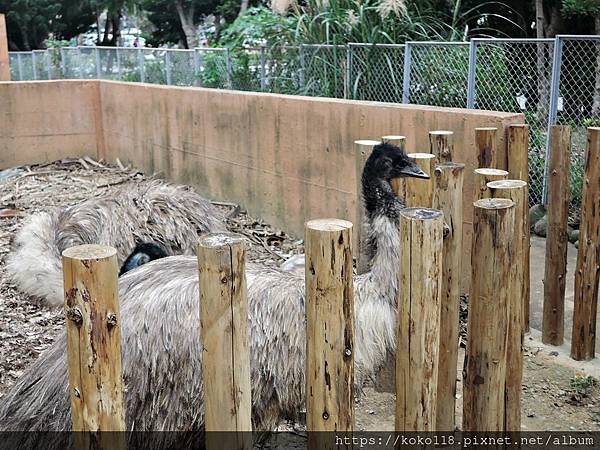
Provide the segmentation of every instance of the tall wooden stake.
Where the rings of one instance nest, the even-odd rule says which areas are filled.
[[[396,431],[435,431],[438,372],[437,368],[440,333],[440,304],[442,291],[442,261],[443,215],[440,211],[420,208],[407,208],[402,211],[400,217],[401,255],[398,296],[398,333],[396,357]]]
[[[528,261],[526,257],[529,231],[525,218],[528,214],[528,196],[527,183],[522,180],[504,180],[487,183],[494,198],[503,198],[512,200],[515,204],[514,219],[514,234],[513,247],[514,251],[511,257],[512,276],[510,280],[510,285],[506,287],[509,292],[507,343],[507,358],[505,391],[506,413],[504,430],[509,431],[521,432],[521,398],[523,363],[522,349],[524,337],[524,325],[523,320],[524,306],[527,290],[525,279],[525,266]]]
[[[507,148],[508,160],[507,167],[509,174],[509,178],[529,182],[529,166],[528,162],[529,142],[529,126],[525,124],[519,124],[515,125],[510,125],[507,130]],[[524,276],[524,282],[526,287],[526,291],[524,299],[524,331],[529,331],[530,290],[530,229],[528,207],[525,210],[525,226],[527,227]],[[529,202],[529,191],[526,198]],[[529,184],[526,188],[529,190]]]
[[[400,148],[405,152],[406,144],[406,137],[399,135],[388,135],[381,138],[382,142],[394,145]],[[403,186],[404,180],[401,178],[395,178],[391,180],[391,185],[393,190],[397,196],[403,195],[404,190]]]
[[[546,252],[544,282],[544,293],[542,335],[542,341],[547,344],[556,345],[562,345],[564,336],[564,314],[567,264],[568,234],[567,230],[570,192],[570,179],[571,131],[569,126],[556,126],[551,127],[549,172],[550,176],[548,195]]]
[[[363,199],[362,188],[362,174],[366,161],[372,152],[374,147],[380,143],[380,141],[368,140],[357,140],[355,143],[356,168],[357,201],[356,218],[357,226],[355,226],[353,240],[355,250],[356,248],[357,270],[358,274],[366,273],[369,269],[369,258],[366,246],[367,230],[366,218]]]
[[[233,448],[248,449],[252,448],[251,429],[251,401],[250,362],[248,338],[248,309],[246,288],[245,267],[246,246],[244,238],[239,235],[228,233],[210,234],[199,238],[197,250],[200,291],[200,318],[202,346],[202,371],[204,389],[205,427],[207,432],[206,445],[207,449]],[[230,433],[217,436],[209,432],[225,431]]]
[[[514,203],[507,199],[483,199],[474,202],[474,215],[472,253],[472,278],[468,325],[468,339],[466,352],[463,405],[463,431],[504,432],[505,414],[506,344],[506,331],[508,326],[509,292],[511,273],[511,261],[514,219]]]
[[[463,199],[464,164],[450,163],[439,164],[435,170],[435,188],[433,207],[443,212],[445,224],[450,228],[443,241],[442,274],[442,288],[440,326],[440,339],[438,373],[436,427],[436,431],[454,431],[456,426],[455,417],[456,386],[458,351],[460,292],[460,279],[462,271]]]
[[[491,193],[487,186],[489,182],[508,179],[508,172],[504,170],[488,168],[480,168],[474,170],[475,180],[474,179],[475,191],[474,199],[478,200],[491,197]]]
[[[452,131],[439,130],[429,131],[430,153],[436,156],[437,161],[441,163],[452,162],[454,150],[453,133]]]
[[[63,251],[63,263],[69,378],[69,390],[73,431],[82,432],[114,431],[121,432],[126,430],[122,375],[120,317],[117,280],[118,268],[115,248],[96,245],[80,245]],[[126,440],[123,433],[101,433],[96,436],[98,449],[125,449]],[[79,432],[75,437],[79,445],[90,448],[92,435]]]
[[[423,171],[431,177],[430,179],[406,178],[403,180],[404,190],[404,199],[406,207],[431,208],[433,203],[434,181],[434,175],[436,160],[434,155],[426,153],[409,153],[408,156],[416,160],[416,162]]]
[[[306,314],[307,326],[306,371],[307,429],[309,431],[309,448],[337,448],[333,439],[327,436],[324,441],[318,438],[319,434],[311,433],[321,431],[352,432],[354,417],[354,397],[353,393],[354,373],[354,308],[352,271],[352,252],[351,243],[352,223],[334,218],[308,221],[305,228],[306,264]]]
[[[480,128],[475,128],[475,134],[476,146],[478,150],[478,164],[479,168],[497,168],[498,161],[497,158],[497,128],[489,127],[484,127]]]
[[[577,360],[593,359],[595,355],[596,322],[598,295],[598,285],[600,274],[600,192],[598,188],[600,184],[600,128],[588,128],[588,136],[585,171],[585,182],[583,190],[582,211],[582,218],[580,227],[579,248],[575,278],[575,288],[571,356]]]
[[[9,60],[7,31],[6,27],[5,16],[4,14],[0,14],[0,81],[10,81],[11,79]]]

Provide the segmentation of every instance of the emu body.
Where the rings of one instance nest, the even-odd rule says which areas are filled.
[[[203,425],[202,345],[200,338],[198,269],[196,258],[191,256],[173,256],[153,261],[127,273],[120,278],[122,352],[128,430],[201,430]],[[250,355],[254,430],[272,430],[281,419],[296,417],[305,405],[305,284],[303,275],[249,264],[246,271],[248,291]],[[372,242],[375,246],[370,272],[354,277],[356,381],[358,385],[382,364],[387,351],[395,351],[396,303],[400,240],[398,228],[399,213],[403,206],[391,189],[389,178],[408,175],[426,177],[398,148],[388,145],[377,146],[367,162],[363,176],[363,190]],[[27,370],[24,376],[0,402],[0,430],[69,430],[71,426],[66,359],[66,345],[64,335]]]
[[[8,275],[20,290],[53,306],[63,305],[62,266],[61,254],[66,248],[83,244],[94,244],[109,245],[116,248],[119,265],[123,263],[138,242],[151,241],[158,243],[168,255],[185,254],[194,254],[198,233],[226,231],[221,214],[211,203],[192,191],[157,180],[122,189],[111,195],[90,199],[74,206],[49,213],[41,213],[31,216],[15,237],[14,248],[7,260]]]

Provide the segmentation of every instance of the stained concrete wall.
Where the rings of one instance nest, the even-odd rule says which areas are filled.
[[[474,128],[494,126],[500,128],[498,145],[500,168],[506,165],[505,126],[523,122],[524,116],[518,114],[302,97],[193,88],[184,88],[128,83],[67,80],[63,81],[19,83],[0,83],[0,167],[52,160],[69,156],[90,155],[111,160],[120,158],[150,173],[158,172],[172,181],[194,185],[205,196],[241,203],[252,214],[264,218],[274,225],[301,237],[305,220],[318,217],[337,217],[355,221],[357,208],[356,154],[353,143],[356,139],[376,139],[387,134],[405,134],[409,151],[428,151],[428,130],[447,129],[455,132],[455,160],[467,164],[464,195],[465,205],[465,263],[469,261],[472,212],[473,171],[477,161]]]

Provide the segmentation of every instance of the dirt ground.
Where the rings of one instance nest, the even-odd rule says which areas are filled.
[[[19,168],[11,172],[0,172],[0,398],[23,372],[53,341],[63,327],[62,311],[46,309],[19,292],[5,279],[4,260],[10,249],[11,240],[26,216],[34,212],[72,205],[86,199],[125,187],[129,183],[146,183],[148,178],[136,170],[119,165],[113,166],[87,159],[61,161],[41,166]],[[568,358],[568,349],[543,346],[534,329],[527,337],[523,381],[523,430],[589,430],[600,431],[600,387],[590,379],[583,383],[577,376],[591,375],[600,381],[600,364],[596,361],[589,363],[576,363]],[[292,255],[303,252],[302,241],[295,240],[282,231],[274,229],[260,220],[248,216],[238,206],[223,201],[215,203],[228,213],[230,230],[245,234],[252,243],[248,259],[278,266]],[[356,422],[358,430],[381,431],[394,430],[394,394],[376,392],[370,384],[364,388],[364,395],[356,402]],[[457,414],[459,427],[462,402],[461,370],[464,352],[461,348],[457,374]],[[532,265],[541,263],[532,257]],[[285,424],[281,429],[290,429]]]

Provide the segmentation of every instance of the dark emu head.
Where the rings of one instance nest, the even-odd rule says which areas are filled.
[[[123,264],[118,275],[120,276],[131,270],[136,268],[149,262],[158,259],[168,256],[165,250],[160,246],[154,243],[139,243],[132,252]]]
[[[407,156],[401,148],[390,144],[383,143],[375,146],[365,165],[362,176],[362,191],[367,213],[371,218],[377,214],[391,215],[396,216],[398,212],[398,208],[403,206],[402,199],[398,199],[394,194],[391,187],[391,179],[395,178],[412,177],[424,179],[430,178],[416,163],[414,159]]]

